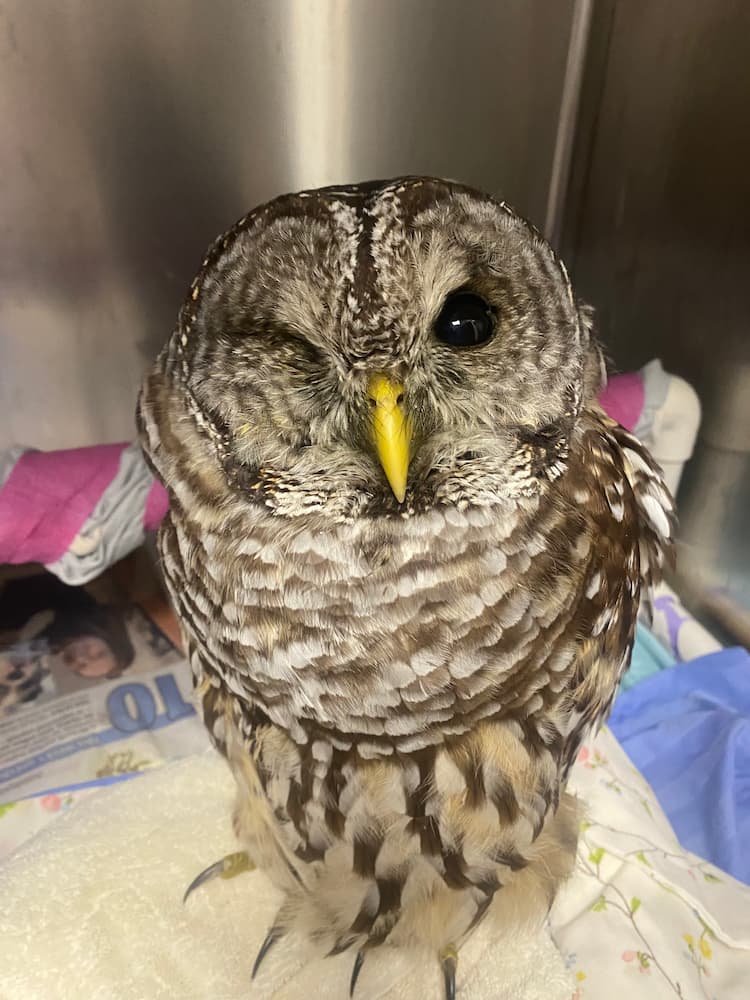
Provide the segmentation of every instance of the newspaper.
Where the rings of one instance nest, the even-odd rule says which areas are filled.
[[[4,583],[0,592],[0,804],[140,772],[169,760],[206,749],[209,741],[192,702],[190,669],[180,651],[152,616],[137,605],[123,607],[103,602],[85,588],[71,587],[43,572]],[[162,624],[169,613],[164,602],[160,616]]]

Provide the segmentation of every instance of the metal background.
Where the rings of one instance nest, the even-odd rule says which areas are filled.
[[[564,249],[580,292],[597,306],[600,331],[621,366],[629,368],[660,354],[668,368],[691,380],[703,397],[723,375],[716,358],[750,361],[750,127],[750,4],[745,0],[598,0],[589,48],[589,64],[568,210]]]
[[[750,610],[750,167],[750,4],[744,0],[597,0],[590,37],[563,245],[578,291],[596,306],[599,330],[619,368],[628,369],[660,356],[667,370],[683,375],[697,388],[703,405],[703,422],[695,453],[687,468],[679,492],[680,533],[685,545],[678,562],[683,575],[703,579],[706,587],[721,587]]]
[[[0,9],[0,445],[19,443],[46,449],[131,438],[135,396],[142,369],[166,337],[207,243],[252,206],[286,190],[402,173],[447,175],[500,194],[542,226],[545,221],[574,0],[86,0],[5,0]]]

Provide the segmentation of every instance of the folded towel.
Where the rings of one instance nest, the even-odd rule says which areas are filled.
[[[99,997],[109,1000],[208,1000],[307,1000],[326,996],[333,1000],[347,997],[353,955],[311,959],[301,942],[287,941],[273,949],[250,991],[249,969],[277,910],[280,896],[258,871],[227,881],[217,880],[182,904],[182,891],[200,869],[236,847],[229,820],[234,786],[225,764],[212,752],[184,760],[86,798],[17,851],[0,871],[0,893],[5,913],[15,915],[0,937],[3,1000],[76,1000]],[[461,996],[478,1000],[570,1000],[574,983],[547,931],[528,927],[498,949],[486,921],[460,951],[458,982]],[[420,963],[417,969],[403,954],[387,949],[364,962],[356,993],[357,1000],[410,1000],[443,996],[438,961]]]
[[[122,443],[46,453],[16,447],[0,454],[0,563],[41,563],[63,581],[72,585],[84,584],[142,544],[148,532],[156,529],[168,508],[166,493],[160,483],[155,482],[137,443]]]

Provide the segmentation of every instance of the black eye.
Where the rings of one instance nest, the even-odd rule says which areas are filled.
[[[481,297],[468,292],[458,292],[448,297],[435,323],[434,330],[438,339],[451,346],[460,347],[469,347],[478,346],[490,340],[495,332],[494,316],[490,307]]]

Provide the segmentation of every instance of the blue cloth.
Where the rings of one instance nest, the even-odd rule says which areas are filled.
[[[656,674],[619,695],[608,724],[635,765],[648,780],[683,845],[750,885],[750,690],[750,656],[745,649],[735,648],[714,653]]]
[[[636,627],[636,635],[630,665],[621,682],[621,690],[628,690],[636,684],[658,672],[675,666],[676,660],[674,656],[650,631],[638,623]]]

